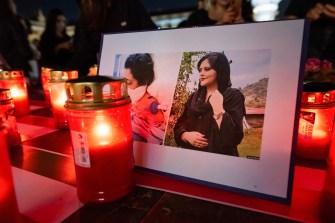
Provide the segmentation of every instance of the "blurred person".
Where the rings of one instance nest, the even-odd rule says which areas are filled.
[[[88,74],[90,67],[98,63],[101,39],[101,33],[119,32],[134,31],[156,29],[157,27],[150,17],[140,0],[77,0],[81,13],[79,20],[76,26],[74,40],[74,54],[68,65],[68,68],[78,70],[80,76],[84,76]]]
[[[28,19],[21,17],[19,17],[20,21],[25,29],[27,34],[30,47],[33,53],[33,59],[32,57],[29,61],[29,64],[31,68],[30,75],[29,73],[30,78],[30,82],[32,85],[36,85],[40,84],[40,80],[39,73],[40,73],[39,68],[39,62],[41,58],[41,53],[38,48],[38,46],[34,41],[29,39],[29,35],[30,35],[33,33],[30,21]]]
[[[187,20],[181,22],[178,27],[184,27],[203,26],[219,24],[227,24],[240,23],[244,22],[242,15],[242,0],[210,0],[208,4],[204,3],[204,8],[199,8],[189,16]]]
[[[309,37],[307,57],[311,58],[318,58],[322,60],[326,59],[332,61],[330,62],[335,63],[335,1],[331,0],[292,0],[285,13],[285,18],[290,19],[303,18],[307,18],[311,21],[310,28]]]
[[[154,68],[154,62],[150,54],[146,53],[142,54],[133,54],[129,55],[125,62],[123,76],[127,81],[128,91],[132,101],[132,127],[134,140],[157,144],[162,144],[166,125],[163,112],[159,107],[159,101],[148,92],[148,88],[153,82],[155,77]]]
[[[21,22],[19,17],[17,16],[16,5],[13,0],[0,0],[0,52],[3,62],[4,60],[6,65],[5,69],[22,70],[24,71],[25,76],[29,77],[29,72],[32,70],[29,64],[29,60],[33,58],[33,53],[31,49],[26,31]]]
[[[237,148],[237,145],[240,144],[244,136],[243,129],[243,118],[245,114],[244,95],[237,89],[231,87],[230,72],[230,63],[224,53],[218,52],[211,52],[202,57],[198,62],[197,66],[199,73],[199,84],[198,89],[190,95],[185,105],[183,113],[177,120],[174,129],[174,138],[177,145],[183,148],[201,151],[228,155],[235,156],[239,156]]]
[[[41,52],[41,67],[48,67],[60,70],[64,70],[66,66],[71,58],[73,54],[73,46],[71,37],[67,34],[66,29],[66,18],[62,10],[58,9],[53,9],[49,11],[46,21],[45,29],[41,37],[39,44],[39,48]]]

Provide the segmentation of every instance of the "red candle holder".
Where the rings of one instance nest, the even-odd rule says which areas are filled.
[[[7,128],[8,133],[6,137],[8,146],[9,148],[21,144],[21,137],[19,132],[18,131],[15,114],[15,107],[14,102],[11,96],[10,89],[4,89],[0,88],[0,112],[4,114],[4,119],[5,123],[4,123]]]
[[[298,137],[297,152],[297,156],[302,158],[318,160],[327,159],[331,142],[334,125],[335,105],[335,85],[329,82],[309,82],[304,84],[304,88],[302,96]]]
[[[98,65],[94,64],[96,65],[91,66],[89,69],[89,74],[87,75],[92,76],[96,76],[97,74],[98,69]]]
[[[6,130],[4,118],[5,115],[2,113],[0,113],[0,183],[1,187],[0,192],[0,218],[1,222],[20,222],[20,217],[16,198],[14,185],[12,173],[11,164],[9,158],[8,149],[6,141]]]
[[[51,77],[51,73],[49,73],[53,70],[52,68],[42,67],[41,70],[41,75],[42,87],[44,92],[45,100],[45,104],[47,107],[51,107],[51,103],[49,87],[48,85],[50,77]]]
[[[127,86],[125,80],[116,80],[108,77],[100,76],[87,76],[66,82],[66,90],[68,99],[65,106],[68,110],[68,118],[71,135],[75,165],[78,197],[81,202],[86,203],[90,202],[101,203],[113,201],[124,196],[131,191],[136,182],[133,173],[134,160],[133,153],[133,144],[130,112],[131,106],[131,102],[127,92]]]
[[[49,86],[51,103],[52,111],[56,124],[57,128],[68,128],[68,123],[67,119],[66,110],[64,106],[65,104],[66,98],[67,100],[65,89],[65,81],[72,79],[78,78],[78,72],[76,71],[61,71],[51,70],[50,73]]]
[[[1,88],[10,89],[14,102],[15,106],[15,115],[17,116],[21,116],[29,114],[30,112],[29,102],[28,95],[27,87],[23,71],[20,70],[8,71],[3,70],[5,71],[0,71],[0,86]]]
[[[323,189],[321,195],[319,208],[320,212],[319,214],[321,222],[327,223],[328,222],[333,222],[335,218],[335,211],[334,213],[335,207],[335,132],[333,132],[333,140],[330,147],[329,151],[329,155],[327,161],[327,166],[325,179]]]

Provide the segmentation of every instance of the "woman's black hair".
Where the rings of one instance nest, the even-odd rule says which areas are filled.
[[[15,17],[15,13],[12,11],[11,6],[11,1],[9,0],[0,0],[0,18],[6,18],[6,19]]]
[[[198,70],[203,61],[207,59],[212,69],[216,70],[217,76],[218,90],[222,93],[229,87],[231,86],[230,75],[230,63],[224,53],[218,52],[210,52],[204,56],[198,61],[197,66]]]
[[[142,53],[144,54],[133,54],[129,55],[125,62],[125,63],[124,67],[130,69],[133,76],[138,82],[140,86],[146,85],[148,86],[153,82],[154,78],[154,63],[150,54],[146,53]]]
[[[49,10],[46,22],[45,32],[49,34],[50,35],[55,35],[55,32],[56,24],[58,16],[65,16],[64,12],[61,10],[56,8]],[[66,33],[66,29],[64,28],[65,29],[61,32],[65,35]]]

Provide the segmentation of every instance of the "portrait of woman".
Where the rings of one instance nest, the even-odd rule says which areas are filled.
[[[243,118],[245,114],[244,95],[237,89],[231,87],[230,70],[230,63],[224,53],[218,52],[210,52],[203,56],[196,65],[199,72],[199,83],[198,87],[188,98],[182,114],[177,120],[174,129],[174,139],[177,145],[183,148],[234,156],[239,156],[237,146],[242,140],[244,135],[243,130]]]
[[[154,62],[150,54],[146,53],[141,54],[132,54],[127,57],[124,66],[123,77],[127,80],[128,92],[132,101],[132,110],[131,114],[132,122],[132,127],[134,140],[139,141],[157,144],[162,144],[166,125],[163,112],[160,108],[158,100],[148,92],[148,88],[153,82],[155,77],[154,66]]]

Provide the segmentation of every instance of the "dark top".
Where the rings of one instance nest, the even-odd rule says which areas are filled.
[[[184,27],[203,26],[207,26],[216,24],[217,21],[209,19],[208,12],[204,9],[198,9],[190,14],[188,18],[180,23],[177,27]],[[251,22],[253,21],[252,14],[252,10],[251,1],[246,0],[242,0],[241,6],[242,10],[242,16],[245,22]]]
[[[33,53],[31,49],[28,41],[27,34],[23,26],[20,22],[18,18],[14,18],[10,19],[6,18],[0,18],[0,52],[6,61],[13,70],[23,70],[26,76],[28,76],[31,69],[28,61],[33,58]]]
[[[242,93],[237,89],[228,87],[223,94],[224,100],[223,106],[225,113],[223,116],[220,129],[218,127],[216,121],[213,117],[213,111],[209,102],[205,102],[206,89],[202,92],[198,91],[192,93],[187,102],[183,114],[178,118],[174,130],[174,138],[178,146],[189,149],[216,153],[235,156],[238,156],[237,146],[241,141],[244,135],[243,132],[243,118],[245,114],[244,97]],[[181,139],[182,133],[190,131],[196,131],[204,134],[209,143],[207,147],[203,149],[197,148],[186,142]]]
[[[311,22],[310,29],[308,48],[308,58],[314,57],[324,59],[332,60],[332,62],[335,62],[335,19],[330,18],[325,16],[321,16],[320,20],[313,21]],[[319,2],[324,4],[328,2],[333,4],[335,6],[335,0],[292,0],[286,11],[285,15],[293,15],[299,18],[305,18],[308,11],[312,8]]]
[[[41,66],[46,67],[48,67],[56,69],[64,70],[64,69],[71,58],[73,54],[72,50],[61,49],[56,53],[55,49],[58,44],[66,42],[70,40],[71,38],[70,36],[66,35],[63,37],[59,37],[55,35],[53,35],[49,33],[43,33],[41,37],[40,43],[41,59]]]
[[[120,32],[141,30],[156,29],[157,27],[151,19],[145,8],[139,0],[113,0],[110,9],[110,11],[103,33]],[[74,45],[75,49],[74,55],[68,66],[69,69],[74,69],[79,71],[79,75],[82,76],[87,75],[91,66],[98,63],[97,59],[97,55],[100,50],[101,32],[88,31],[80,22],[76,27],[74,41]]]
[[[214,20],[212,20],[209,18],[207,10],[203,9],[199,9],[191,13],[189,17],[184,21],[179,24],[178,27],[185,27],[202,26],[213,25],[217,22]]]

